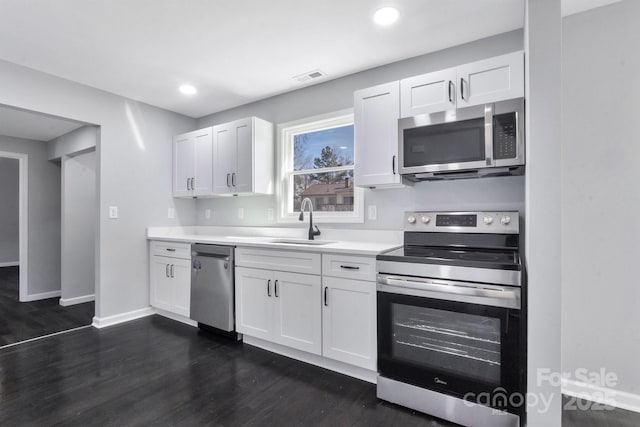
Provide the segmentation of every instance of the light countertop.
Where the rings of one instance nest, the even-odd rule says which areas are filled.
[[[333,253],[353,255],[367,255],[371,256],[402,246],[402,233],[393,231],[328,229],[322,230],[323,234],[315,239],[319,241],[330,241],[331,243],[320,245],[274,242],[279,239],[290,239],[306,241],[306,231],[299,228],[261,227],[149,227],[147,231],[147,239],[152,240],[172,242],[230,245],[241,247],[253,247],[323,253]]]

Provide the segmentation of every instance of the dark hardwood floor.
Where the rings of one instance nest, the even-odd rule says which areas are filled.
[[[172,426],[235,425],[406,426],[447,426],[451,424],[376,399],[374,385],[204,332],[158,316],[154,316],[105,329],[84,329],[0,350],[0,425],[15,426]],[[618,410],[606,413],[606,420],[588,412],[564,414],[563,426],[615,425],[626,426],[639,425],[640,415]]]
[[[25,303],[19,302],[19,267],[1,267],[0,272],[0,347],[6,345],[53,333],[91,324],[94,313],[94,306],[93,302],[64,307],[59,305],[59,298],[55,298]]]

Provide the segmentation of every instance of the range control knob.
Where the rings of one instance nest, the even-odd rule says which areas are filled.
[[[422,223],[427,224],[430,222],[430,217],[426,216],[422,216],[421,219]]]
[[[507,225],[511,222],[511,218],[508,216],[503,216],[501,219],[501,224],[506,225]]]
[[[413,216],[409,216],[407,219],[408,223],[412,224],[416,223],[416,218]]]
[[[483,220],[484,223],[488,225],[491,225],[493,222],[493,217],[489,216],[485,216]]]

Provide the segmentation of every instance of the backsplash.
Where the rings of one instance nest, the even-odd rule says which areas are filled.
[[[319,227],[334,228],[396,230],[403,229],[402,212],[409,210],[455,211],[464,210],[517,210],[524,216],[524,207],[525,181],[523,176],[506,176],[501,177],[435,182],[416,183],[413,187],[398,189],[374,190],[365,189],[365,218],[363,223],[335,224],[320,224]],[[196,224],[202,226],[212,225],[221,226],[269,226],[292,227],[295,223],[277,223],[277,202],[275,196],[247,196],[206,199],[198,199],[196,203],[197,217]],[[376,205],[377,220],[367,220],[367,209],[368,205]],[[268,209],[273,209],[275,215],[273,220],[268,219]],[[204,214],[209,208],[211,215],[208,220]],[[243,220],[239,218],[239,209],[242,209]]]

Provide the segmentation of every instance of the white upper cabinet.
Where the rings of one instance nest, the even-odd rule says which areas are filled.
[[[173,193],[174,197],[191,197],[208,194],[212,193],[212,128],[211,127],[175,136],[173,140]]]
[[[273,124],[255,117],[251,117],[219,125],[213,126],[213,156],[214,162],[213,193],[218,195],[245,193],[272,194],[274,189]]]
[[[434,72],[401,80],[400,84],[401,90],[401,117],[409,117],[422,114],[448,110],[456,107],[456,68],[450,68],[448,69]]]
[[[458,108],[495,102],[524,96],[524,55],[521,51],[467,64],[457,67],[457,81],[458,79],[457,104]]]
[[[398,171],[398,120],[400,112],[400,97],[399,82],[397,81],[357,91],[354,94],[355,149],[355,160],[356,164],[354,181],[357,186],[366,187],[392,187],[401,186],[402,181]]]
[[[524,53],[520,51],[479,61],[404,79],[400,81],[400,95],[401,117],[410,117],[422,114],[428,114],[522,97],[524,96]]]

